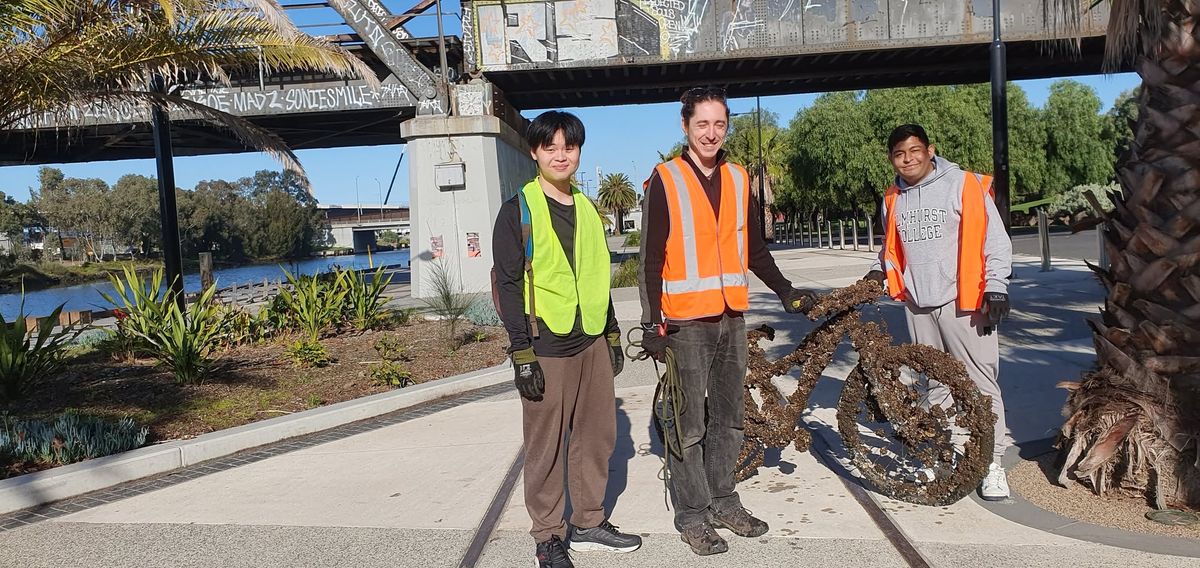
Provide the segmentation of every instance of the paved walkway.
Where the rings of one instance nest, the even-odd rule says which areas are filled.
[[[230,463],[126,495],[106,503],[0,533],[0,566],[46,567],[69,566],[255,566],[456,567],[461,562],[521,446],[519,402],[510,390],[496,389],[499,394],[441,411],[409,417],[315,444],[298,444],[274,455]],[[837,464],[836,450],[824,455],[785,450],[740,488],[747,507],[771,523],[772,531],[760,539],[731,538],[728,554],[703,559],[690,554],[673,529],[659,476],[661,448],[652,439],[650,404],[655,375],[649,362],[631,362],[617,381],[619,441],[611,463],[610,504],[613,521],[625,530],[645,534],[645,548],[620,558],[601,553],[576,554],[579,567],[740,566],[988,567],[1085,566],[1140,567],[1195,566],[1196,559],[1152,554],[1057,536],[1006,520],[991,506],[967,498],[948,508],[918,507],[875,497],[887,513],[882,529],[823,458]],[[1063,263],[1055,272],[1039,273],[1037,259],[1022,258],[1015,269],[1013,322],[1002,328],[1002,379],[1014,441],[1022,446],[1047,437],[1059,422],[1064,394],[1053,386],[1058,380],[1075,377],[1094,360],[1084,318],[1095,314],[1101,291],[1080,263]],[[800,285],[830,288],[850,284],[865,272],[871,255],[847,251],[786,250],[775,253],[782,269]],[[533,565],[519,480],[510,500],[499,499],[499,519],[475,567],[504,567]],[[813,324],[784,314],[775,298],[762,287],[755,288],[748,326],[769,323],[780,330],[772,354],[781,354]],[[833,365],[813,396],[806,419],[818,432],[833,424],[833,404],[848,366],[844,357]],[[614,293],[619,318],[627,329],[641,317],[635,290],[623,289]],[[899,305],[889,304],[877,311],[900,341],[907,338]],[[905,559],[894,540],[911,543],[919,556]]]

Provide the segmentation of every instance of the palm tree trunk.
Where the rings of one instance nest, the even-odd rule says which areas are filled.
[[[1193,1],[1165,0],[1160,5],[1169,23],[1152,44],[1153,33],[1142,31],[1142,54],[1136,67],[1144,82],[1133,144],[1118,166],[1122,193],[1112,197],[1117,210],[1106,216],[1107,231],[1105,246],[1111,261],[1109,270],[1093,267],[1108,292],[1100,320],[1091,322],[1100,368],[1086,374],[1081,382],[1061,385],[1070,390],[1061,443],[1067,456],[1060,482],[1071,476],[1089,480],[1097,494],[1119,487],[1143,489],[1158,507],[1200,507],[1200,275],[1200,147],[1200,134],[1193,126],[1200,123],[1200,46],[1192,39],[1200,9]]]

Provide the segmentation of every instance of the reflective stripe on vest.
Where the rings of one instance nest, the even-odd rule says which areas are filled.
[[[725,162],[719,169],[721,180],[720,215],[715,214],[707,194],[690,165],[681,157],[659,165],[656,169],[664,187],[670,222],[663,272],[662,311],[666,319],[687,320],[719,315],[730,309],[743,312],[748,308],[747,214],[749,206],[749,186],[747,173],[739,166]]]
[[[994,199],[994,190],[991,177],[971,172],[964,172],[962,191],[962,215],[960,220],[957,281],[958,287],[957,306],[964,311],[976,311],[981,308],[983,294],[986,283],[984,247],[987,233],[987,219],[985,198]],[[906,266],[903,247],[900,241],[898,224],[895,218],[895,204],[901,189],[893,184],[885,194],[886,219],[883,266],[885,273],[889,295],[896,300],[904,300],[906,296],[903,274]]]
[[[586,196],[573,187],[575,222],[573,271],[551,221],[547,199],[536,178],[521,189],[529,208],[533,249],[533,281],[537,315],[550,331],[558,335],[567,335],[573,330],[577,312],[581,318],[584,334],[600,336],[607,327],[610,292],[610,254],[599,214]],[[530,312],[528,292],[526,287],[525,314]]]

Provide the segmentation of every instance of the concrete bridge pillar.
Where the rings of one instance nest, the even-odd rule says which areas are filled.
[[[408,145],[412,268],[412,297],[428,297],[434,294],[432,281],[439,265],[451,276],[460,293],[488,292],[490,287],[492,229],[500,206],[537,173],[521,134],[505,121],[487,114],[468,116],[438,117],[418,117],[401,124],[401,134]]]

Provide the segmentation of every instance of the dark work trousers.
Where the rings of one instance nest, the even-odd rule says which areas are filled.
[[[570,357],[544,357],[538,359],[545,376],[545,389],[543,400],[535,402],[522,398],[523,432],[526,454],[523,471],[526,508],[533,522],[531,533],[536,542],[544,542],[554,536],[566,540],[564,480],[564,464],[573,509],[571,524],[580,528],[594,528],[605,520],[603,504],[608,481],[609,461],[615,445],[616,431],[615,387],[607,340],[599,338],[583,351]]]
[[[724,315],[718,319],[678,322],[679,330],[669,336],[668,346],[673,350],[686,401],[680,420],[683,433],[682,459],[678,460],[668,454],[676,524],[680,529],[706,520],[710,510],[722,512],[742,506],[736,490],[734,467],[743,444],[744,388],[748,354],[745,321],[741,316]]]

